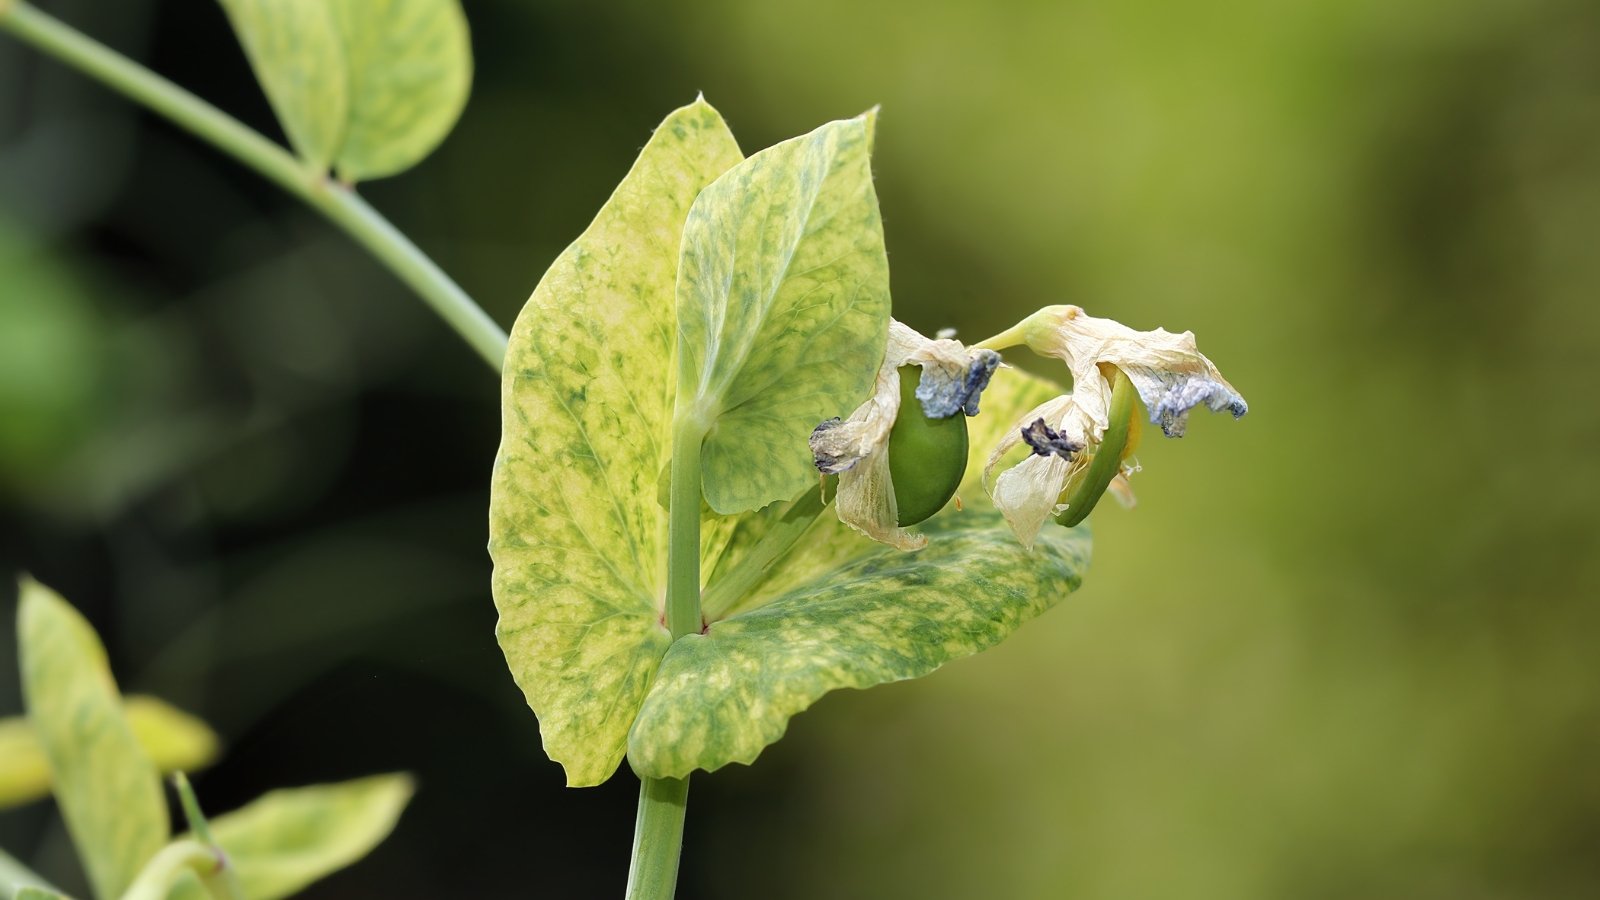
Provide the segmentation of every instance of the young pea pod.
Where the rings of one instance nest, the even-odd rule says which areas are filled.
[[[896,503],[898,526],[907,527],[928,519],[945,506],[954,495],[964,475],[968,456],[968,434],[966,416],[959,411],[947,417],[935,418],[925,415],[915,394],[922,372],[921,365],[905,365],[898,368],[901,404],[888,440],[888,460]]]
[[[1100,443],[1093,451],[1089,463],[1080,476],[1070,479],[1059,500],[1067,507],[1054,518],[1061,525],[1071,527],[1085,521],[1121,469],[1123,461],[1131,450],[1130,439],[1136,437],[1137,393],[1132,383],[1119,368],[1107,366],[1112,369],[1111,381],[1112,386],[1107,427]]]
[[[977,415],[980,396],[1001,360],[995,351],[967,347],[949,338],[930,339],[891,319],[886,350],[878,372],[873,393],[847,417],[820,422],[809,440],[818,472],[839,475],[836,509],[841,522],[871,538],[909,552],[927,545],[927,537],[905,529],[936,514],[953,495],[965,472],[968,416]]]

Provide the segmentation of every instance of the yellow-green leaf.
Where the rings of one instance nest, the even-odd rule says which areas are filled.
[[[454,125],[466,103],[471,83],[472,58],[466,19],[457,0],[331,0],[343,40],[349,87],[349,120],[335,164],[341,179],[355,181],[394,175],[416,164],[441,142]]]
[[[927,549],[910,554],[876,543],[850,562],[751,611],[712,624],[706,634],[689,634],[673,642],[629,737],[629,762],[642,776],[682,777],[697,769],[713,770],[731,762],[748,763],[784,733],[789,719],[833,689],[858,688],[927,675],[946,662],[987,649],[1076,589],[1089,559],[1088,529],[1053,529],[1041,536],[1032,553],[1022,549],[998,513],[968,511],[962,515],[938,515],[923,527],[930,540]]]
[[[221,744],[214,731],[201,720],[157,698],[140,695],[126,697],[124,711],[136,738],[146,754],[162,773],[193,772],[204,768],[215,760]]]
[[[215,733],[202,721],[156,698],[144,696],[129,696],[124,700],[123,713],[141,748],[160,772],[194,771],[209,765],[218,755],[219,741]],[[30,723],[23,716],[0,720],[0,809],[33,801],[48,795],[52,786],[49,764]]]
[[[15,900],[70,900],[66,896],[51,890],[30,885],[20,888],[15,895]]]
[[[394,175],[418,163],[444,139],[459,117],[471,88],[472,60],[467,22],[457,0],[221,0],[271,103],[297,152],[320,172],[332,166],[346,182]]]
[[[122,712],[122,705],[101,644],[92,627],[58,595],[28,578],[22,581],[18,628],[23,691],[30,721],[51,768],[57,801],[97,897],[118,897],[149,858],[163,847],[168,835],[168,817],[156,768],[143,753]]]
[[[349,113],[348,71],[339,28],[328,0],[220,0],[264,91],[295,151],[319,172],[330,168],[343,140]]]
[[[244,894],[252,900],[273,900],[295,894],[317,880],[360,860],[390,834],[415,790],[411,777],[394,773],[339,783],[273,791],[230,814],[210,818],[210,833],[234,867]],[[180,882],[169,896],[172,900],[202,900],[206,895],[193,878]]]
[[[491,487],[490,538],[499,641],[513,675],[539,719],[546,753],[564,766],[571,785],[596,785],[610,776],[626,753],[626,735],[669,639],[660,622],[666,572],[666,511],[656,502],[658,477],[668,459],[673,400],[674,296],[683,223],[699,191],[742,157],[717,111],[699,101],[668,115],[590,227],[551,266],[517,319],[510,337],[502,388],[503,435]]]
[[[873,114],[854,119],[835,122],[752,155],[706,188],[695,202],[685,226],[678,296],[678,407],[708,426],[702,457],[704,497],[715,512],[731,515],[792,498],[817,479],[807,438],[819,421],[848,414],[870,393],[884,351],[890,309],[888,268],[870,162]]]
[[[975,475],[961,489],[965,510],[948,507],[924,525],[929,547],[910,554],[870,541],[840,523],[830,508],[780,562],[703,635],[688,635],[673,643],[641,710],[629,740],[629,761],[641,775],[682,777],[697,768],[712,770],[730,762],[749,762],[784,733],[789,719],[832,690],[924,676],[948,661],[985,650],[1077,588],[1089,560],[1088,529],[1049,527],[1031,553],[1023,549],[989,504]],[[995,442],[1029,409],[1061,391],[1056,385],[1011,369],[998,371],[983,397],[982,414],[971,421],[970,472],[978,472]],[[773,524],[772,509],[743,516],[718,573],[731,569]],[[719,594],[715,575],[705,595]]]
[[[22,716],[0,720],[0,809],[27,803],[48,795],[51,782],[49,764],[28,720]]]

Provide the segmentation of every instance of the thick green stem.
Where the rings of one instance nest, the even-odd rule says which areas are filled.
[[[688,779],[646,778],[642,780],[632,858],[626,900],[670,900],[674,897],[681,853],[688,786]]]
[[[414,291],[486,361],[498,372],[503,363],[507,338],[505,332],[425,254],[350,189],[331,181],[324,172],[314,171],[285,149],[200,98],[27,4],[0,0],[0,26],[38,49],[79,70],[163,116],[227,154],[307,203],[356,239]]]
[[[679,415],[674,426],[670,476],[668,562],[666,609],[666,625],[674,640],[684,635],[698,632],[702,629],[700,582],[700,524],[702,493],[701,453],[706,430],[696,417]]]
[[[702,631],[700,584],[700,525],[702,490],[701,452],[706,429],[696,416],[679,414],[675,420],[670,471],[668,570],[665,624],[674,640]],[[627,893],[628,900],[670,900],[674,897],[681,850],[689,779],[647,778],[642,779]]]

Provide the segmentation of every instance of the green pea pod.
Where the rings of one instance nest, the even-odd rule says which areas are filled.
[[[899,368],[901,404],[899,412],[889,438],[888,453],[890,473],[895,492],[898,525],[905,527],[922,522],[936,513],[951,499],[963,478],[968,454],[967,417],[959,411],[947,418],[928,418],[914,394],[922,373],[921,366],[906,365]]]
[[[1114,368],[1108,426],[1082,477],[1069,483],[1061,499],[1068,507],[1055,518],[1059,524],[1069,527],[1079,524],[1090,514],[1119,471],[1127,450],[1133,416],[1137,413],[1136,399],[1137,393],[1131,382],[1121,370]]]

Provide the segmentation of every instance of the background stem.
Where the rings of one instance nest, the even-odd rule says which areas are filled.
[[[299,198],[352,236],[412,289],[496,371],[502,367],[508,335],[477,304],[424,253],[351,190],[330,180],[326,173],[313,170],[281,146],[189,92],[27,4],[0,0],[0,26],[29,44],[158,113],[232,157]]]

